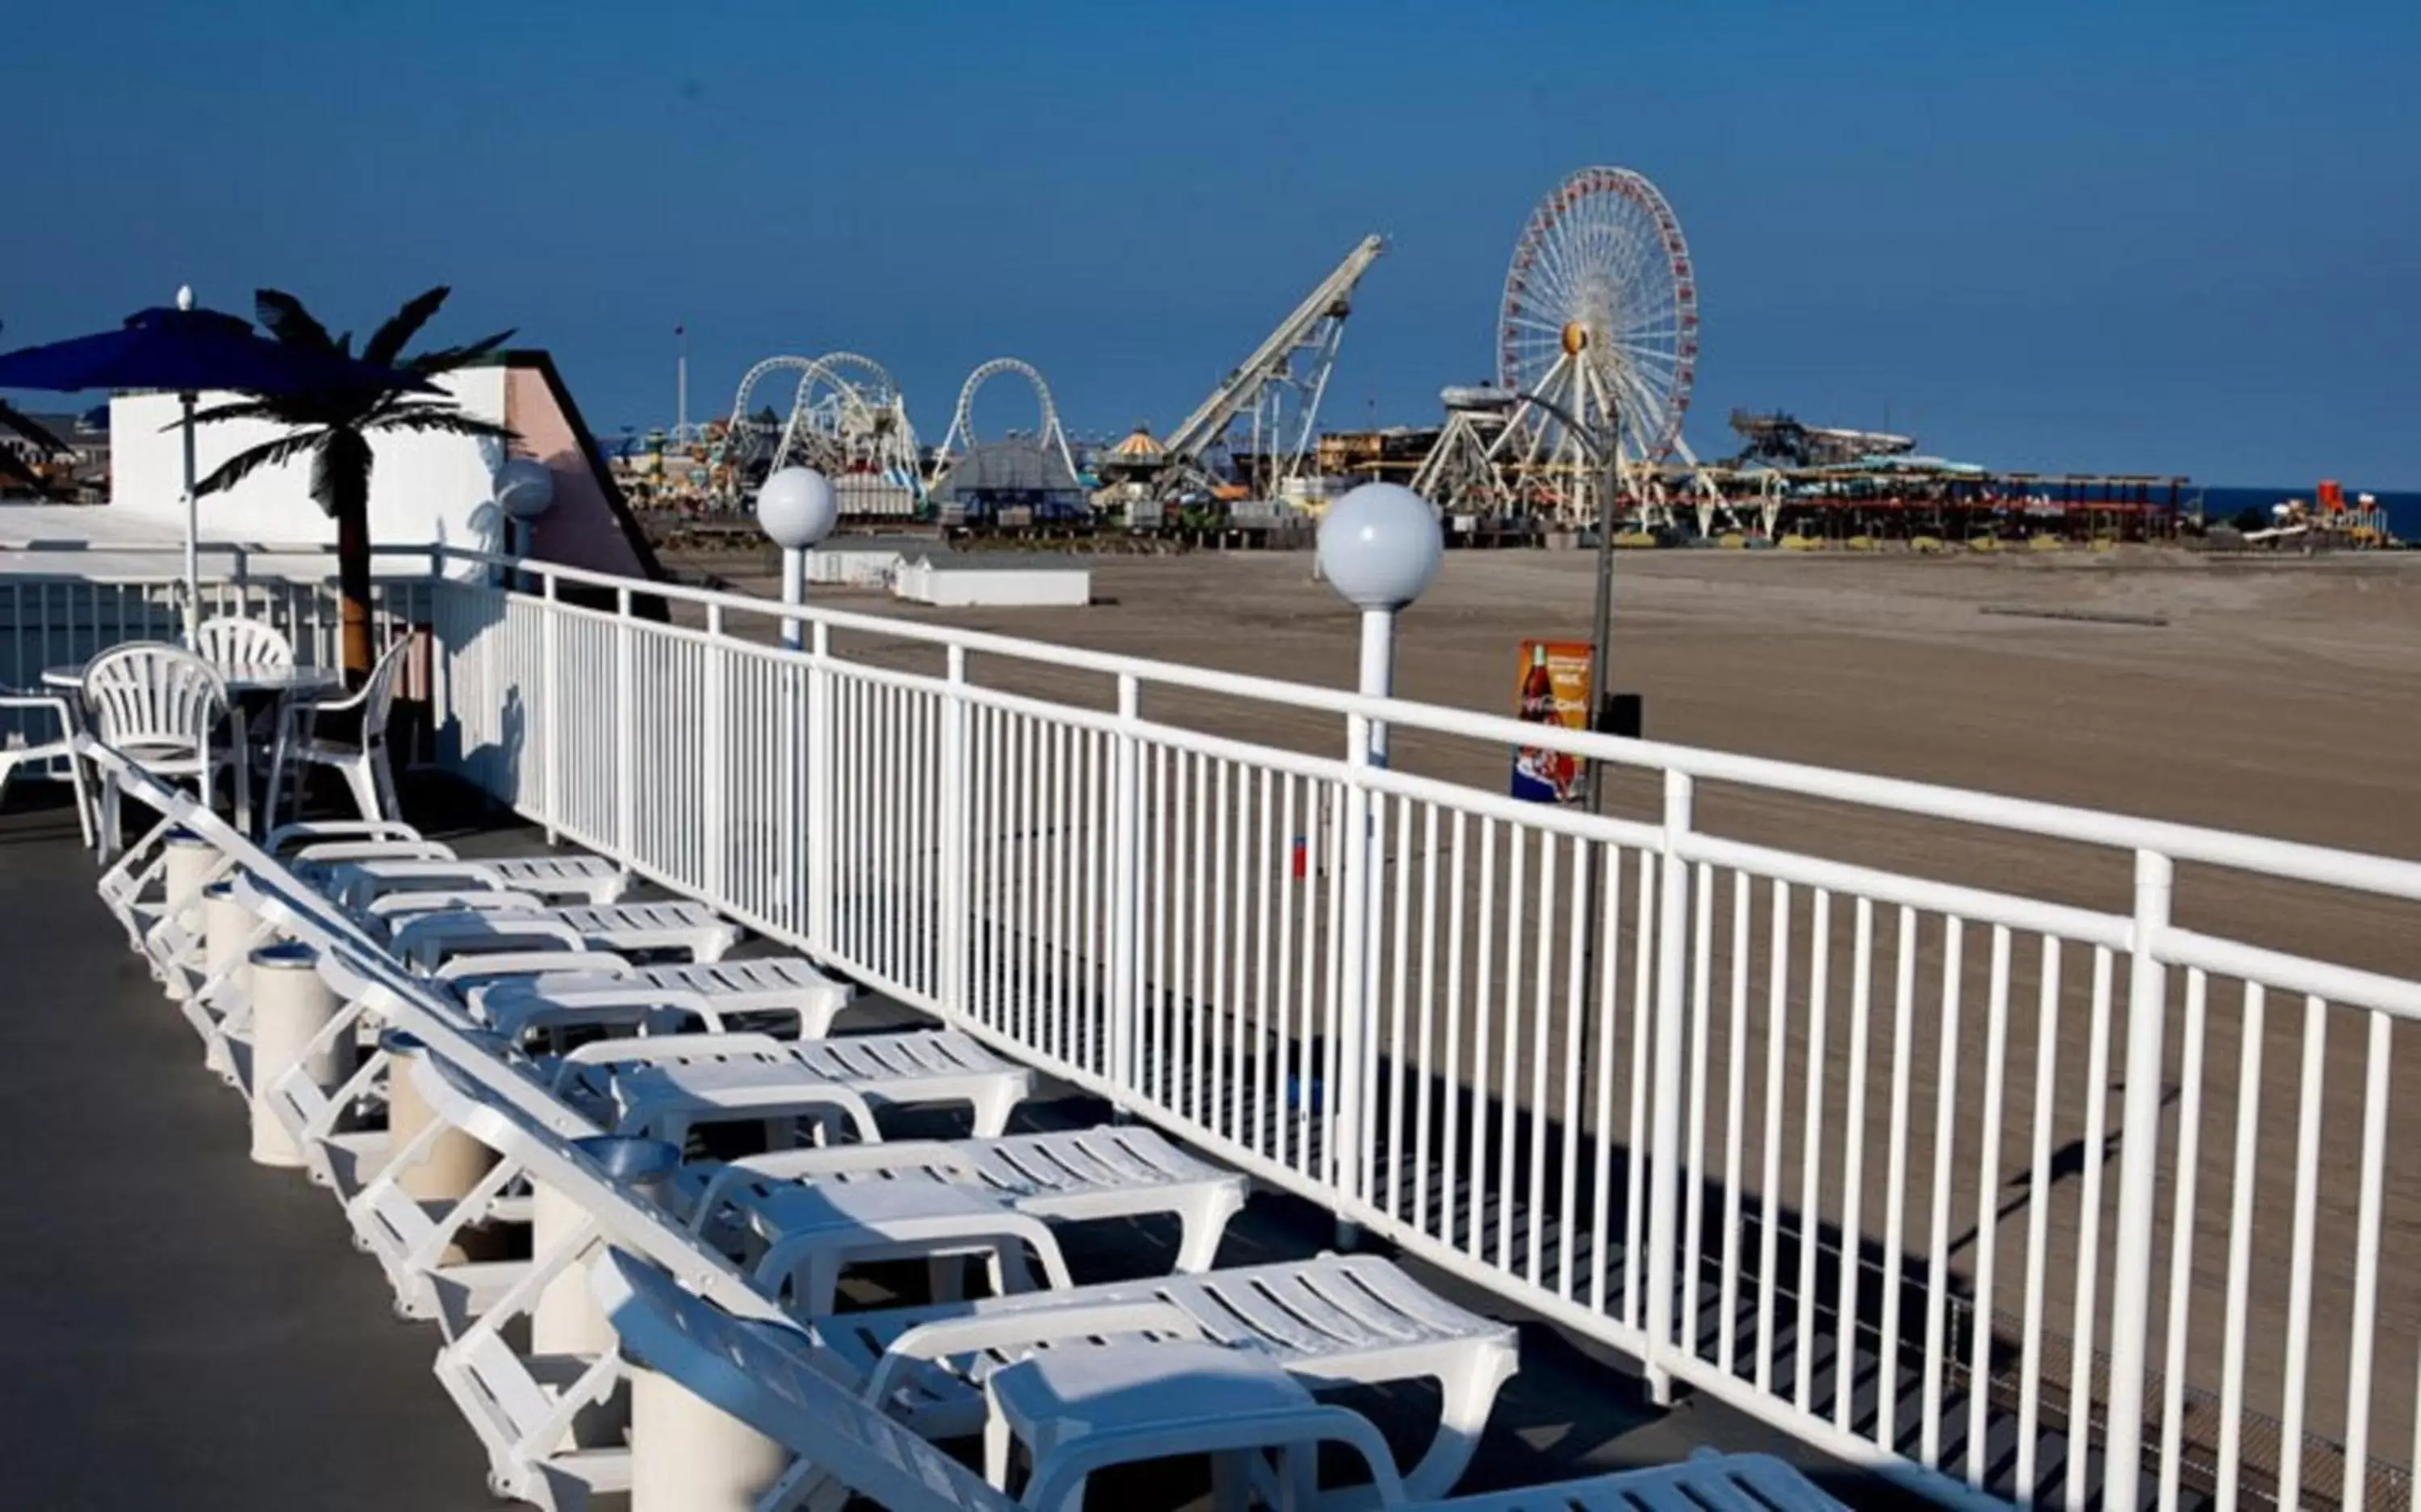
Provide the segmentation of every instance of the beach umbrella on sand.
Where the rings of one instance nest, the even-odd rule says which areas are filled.
[[[270,340],[240,316],[194,307],[191,289],[180,289],[175,308],[151,307],[128,318],[120,328],[0,354],[0,390],[75,391],[99,389],[174,391],[182,401],[185,612],[189,638],[198,615],[196,470],[194,416],[198,392],[209,390],[271,396],[350,388],[435,390],[436,385],[418,376]]]

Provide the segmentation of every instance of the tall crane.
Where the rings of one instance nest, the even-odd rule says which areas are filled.
[[[1337,352],[1352,292],[1360,278],[1385,248],[1384,238],[1374,234],[1364,238],[1235,370],[1164,441],[1170,473],[1200,473],[1202,457],[1248,410],[1253,416],[1253,454],[1285,460],[1267,486],[1294,475],[1310,446],[1317,413]]]

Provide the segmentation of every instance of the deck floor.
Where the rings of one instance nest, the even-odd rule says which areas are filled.
[[[79,844],[71,811],[31,784],[13,787],[0,829],[0,915],[9,930],[0,1001],[0,1506],[106,1512],[120,1508],[469,1512],[496,1505],[484,1492],[485,1460],[430,1371],[438,1342],[434,1328],[397,1320],[377,1266],[351,1249],[341,1214],[299,1174],[250,1163],[247,1124],[236,1096],[202,1067],[195,1035],[145,971],[92,890],[97,870]]]
[[[438,1344],[433,1327],[396,1321],[376,1266],[351,1249],[339,1213],[297,1174],[252,1165],[241,1105],[200,1064],[196,1043],[91,892],[94,866],[79,848],[70,811],[32,785],[14,791],[0,823],[0,912],[13,929],[0,1009],[0,1191],[8,1193],[0,1280],[11,1317],[0,1334],[0,1507],[408,1510],[487,1509],[483,1457],[429,1370]],[[1853,1508],[1927,1505],[1703,1399],[1658,1410],[1636,1379],[1536,1323],[1523,1326],[1523,1369],[1506,1390],[1462,1490],[1487,1489],[1673,1460],[1700,1446],[1782,1454]],[[1310,1254],[1330,1244],[1325,1215],[1300,1200],[1262,1195],[1232,1227],[1222,1263],[1234,1265]],[[1165,1235],[1096,1228],[1069,1248],[1079,1276],[1149,1269]],[[1393,1431],[1420,1433],[1427,1405],[1415,1394],[1359,1401]],[[1073,1099],[1034,1108],[1037,1123],[1086,1121],[1101,1111]],[[1165,1484],[1101,1488],[1168,1505],[1192,1489]],[[528,849],[536,837],[481,834],[464,850]]]

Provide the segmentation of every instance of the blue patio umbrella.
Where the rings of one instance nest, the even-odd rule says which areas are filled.
[[[184,568],[187,628],[190,636],[198,610],[196,469],[194,413],[199,391],[221,390],[264,396],[348,388],[435,390],[436,385],[417,375],[290,346],[262,336],[242,317],[193,307],[191,289],[180,289],[176,307],[149,307],[129,318],[120,328],[0,354],[0,390],[75,391],[95,389],[175,391],[182,401],[185,547]]]

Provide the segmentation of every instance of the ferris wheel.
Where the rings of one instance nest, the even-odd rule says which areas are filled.
[[[1695,276],[1679,223],[1662,194],[1644,176],[1623,167],[1592,166],[1571,173],[1534,209],[1517,242],[1504,288],[1499,322],[1498,382],[1514,395],[1539,395],[1593,430],[1613,419],[1623,461],[1634,465],[1662,461],[1679,446],[1699,353]],[[1551,412],[1534,408],[1514,429],[1532,463],[1583,465],[1580,449]]]

